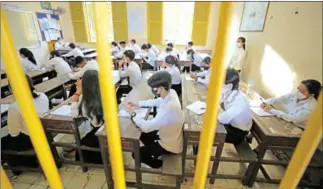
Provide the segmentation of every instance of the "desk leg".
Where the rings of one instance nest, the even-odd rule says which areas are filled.
[[[63,99],[66,100],[67,98],[67,94],[65,86],[66,85],[62,85],[62,89]]]
[[[142,187],[142,175],[140,170],[141,166],[140,151],[140,144],[138,139],[137,141],[133,142],[134,144],[134,152],[135,166],[136,182],[137,182],[136,184],[138,189],[141,189]]]
[[[248,185],[246,186],[252,187],[255,181],[257,175],[261,166],[261,162],[259,161],[263,160],[264,157],[268,147],[269,143],[270,142],[262,142],[264,143],[260,143],[255,150],[257,151],[257,155],[258,161],[254,163],[250,163],[246,171],[246,173],[242,181],[243,185]]]
[[[214,184],[215,180],[215,176],[216,176],[218,169],[220,160],[219,162],[219,160],[221,156],[224,145],[224,141],[222,141],[217,147],[216,153],[215,156],[215,160],[213,161],[213,165],[210,178],[210,184]]]
[[[61,168],[62,164],[62,161],[61,161],[58,153],[56,147],[52,144],[54,141],[52,134],[53,133],[48,133],[46,132],[47,139],[52,153],[55,161],[56,162],[56,166],[59,168]]]
[[[87,172],[88,171],[88,167],[86,166],[85,165],[83,154],[81,148],[81,141],[80,134],[78,128],[79,127],[76,127],[74,133],[75,141],[77,146],[77,150],[76,148],[78,154],[79,154],[80,159],[83,172]]]
[[[186,157],[187,153],[188,141],[188,135],[185,131],[184,133],[183,147],[182,160],[182,170],[183,178],[184,180],[185,173]]]
[[[104,168],[108,189],[113,189],[114,187],[114,185],[111,173],[112,173],[109,161],[109,156],[107,148],[105,147],[106,145],[104,138],[100,136],[99,139],[100,149],[103,162]]]

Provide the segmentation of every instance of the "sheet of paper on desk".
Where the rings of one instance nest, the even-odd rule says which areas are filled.
[[[250,107],[253,112],[257,114],[257,115],[262,117],[265,116],[275,116],[271,114],[267,112],[266,112],[260,107]]]
[[[187,81],[194,81],[194,80],[190,75],[186,75],[185,78]]]
[[[49,114],[56,115],[61,115],[68,116],[72,116],[71,110],[71,106],[69,105],[64,105],[60,107],[54,111]]]
[[[197,101],[185,107],[189,110],[195,113],[200,115],[201,114],[205,113],[206,109],[206,103],[201,101]]]
[[[260,107],[261,101],[251,100],[249,100],[249,103],[250,107]]]
[[[149,79],[153,74],[154,73],[149,73],[146,75],[146,79]]]

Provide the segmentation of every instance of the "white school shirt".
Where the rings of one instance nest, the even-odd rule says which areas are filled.
[[[311,97],[306,100],[298,102],[298,104],[296,94],[297,93],[293,92],[279,97],[273,98],[271,98],[265,101],[267,103],[271,105],[279,104],[283,104],[285,107],[285,111],[281,111],[274,109],[271,110],[270,113],[287,121],[295,123],[298,127],[305,128],[307,122],[310,115],[314,110],[316,106],[317,102],[314,97]]]
[[[39,66],[34,64],[29,60],[28,59],[27,57],[23,58],[21,60],[22,67],[23,65],[24,72],[36,70],[40,70],[40,67]]]
[[[164,99],[160,97],[158,99],[154,99],[143,101],[138,102],[138,107],[158,107],[159,109],[156,116],[153,119],[147,120],[137,115],[133,119],[136,124],[144,133],[148,133],[157,130],[159,135],[160,140],[158,141],[161,146],[168,151],[174,153],[178,153],[182,152],[183,138],[183,133],[184,115],[182,111],[180,102],[177,94],[172,88],[168,95]]]
[[[98,63],[94,60],[90,60],[92,61],[87,61],[87,62],[84,67],[79,69],[79,71],[73,73],[69,73],[68,75],[70,79],[74,80],[81,79],[79,78],[83,77],[84,73],[88,70],[97,70],[98,72],[99,68]]]
[[[42,66],[43,68],[44,66],[47,71],[50,71],[54,69],[57,73],[57,75],[62,75],[67,73],[72,72],[72,71],[69,65],[63,58],[59,57],[55,57],[51,59],[43,65]]]
[[[176,85],[181,83],[181,74],[179,68],[174,65],[173,65],[170,67],[162,68],[158,71],[168,71],[166,72],[170,73],[172,80],[172,85]]]
[[[195,52],[193,56],[194,60],[192,60],[194,65],[198,66],[199,67],[203,66],[202,65],[203,60],[201,55],[199,53]]]
[[[83,95],[80,95],[79,100],[78,102],[72,102],[71,107],[72,117],[76,118],[77,117],[82,117],[82,116],[89,119],[91,123],[94,127],[99,127],[103,125],[104,125],[104,123],[100,123],[96,118],[96,116],[92,114],[92,118],[87,116],[87,111],[84,106],[83,104],[82,111],[82,115],[79,114],[79,107],[81,103]]]
[[[221,103],[224,102],[224,106],[225,110],[223,112],[219,113],[218,118],[219,122],[223,124],[229,124],[234,127],[244,131],[250,131],[250,130],[252,126],[252,114],[248,101],[241,91],[239,90],[233,90],[229,96],[227,97],[222,97],[221,99]]]
[[[151,50],[155,53],[156,57],[159,55],[159,49],[154,45],[152,45],[151,48]]]
[[[155,63],[157,58],[154,52],[150,49],[149,48],[147,55],[147,57],[144,57],[144,60],[153,67],[155,67]]]
[[[131,46],[131,49],[135,52],[133,53],[137,54],[141,52],[141,49],[138,44],[133,44],[135,45]]]
[[[211,73],[210,67],[208,70],[205,70],[202,72],[197,73],[198,78],[197,81],[198,82],[203,84],[208,87]],[[204,77],[204,79],[200,78],[203,77]]]
[[[229,65],[230,67],[235,69],[238,70],[242,70],[244,62],[245,62],[246,57],[247,53],[246,52],[243,48],[242,46],[240,49],[239,47],[233,55],[230,61],[230,65]]]
[[[113,47],[112,47],[111,51],[113,55],[118,54],[119,50],[120,52],[120,47],[116,46],[115,46]]]
[[[124,53],[126,49],[121,47],[120,48],[120,49],[117,53],[116,52],[114,56],[117,58],[123,58],[124,57]]]
[[[73,49],[70,51],[70,52],[63,56],[69,57],[72,56],[76,57],[79,56],[84,57],[84,55],[82,51],[78,48],[77,47]]]
[[[28,135],[28,130],[25,124],[25,122],[22,116],[17,103],[15,102],[12,104],[11,104],[8,110],[8,126],[9,134],[13,137],[17,136],[21,133]],[[49,101],[47,96],[43,93],[38,93],[39,95],[38,97],[33,99],[33,100],[37,113],[39,116],[49,111]]]
[[[142,76],[141,71],[139,65],[135,62],[133,61],[129,63],[128,67],[125,67],[123,71],[120,67],[120,77],[129,77],[130,83],[128,84],[132,87],[135,87],[138,83],[139,85]]]
[[[64,43],[63,42],[59,42],[59,41],[55,43],[55,50],[57,50],[61,49],[64,45]]]
[[[173,49],[172,47],[172,51],[174,52],[175,55],[176,53],[176,56],[180,54],[180,51],[178,50],[174,47]]]

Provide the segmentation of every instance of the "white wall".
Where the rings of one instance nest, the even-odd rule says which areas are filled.
[[[136,39],[137,43],[140,44],[147,43],[148,39],[147,28],[147,2],[127,2],[128,22],[128,33],[129,39],[133,38]],[[131,11],[137,15],[139,14],[143,16],[134,16],[128,13]],[[134,23],[143,23],[139,26]]]

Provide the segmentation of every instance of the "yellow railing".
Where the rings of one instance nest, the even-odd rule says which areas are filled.
[[[56,189],[64,189],[58,173],[53,157],[51,153],[40,121],[37,115],[33,102],[29,89],[20,63],[18,59],[16,51],[5,15],[2,7],[1,10],[1,56],[6,68],[6,72],[23,117],[25,121],[37,155],[45,174],[51,188]],[[104,114],[106,122],[106,131],[108,138],[108,144],[111,157],[112,169],[116,188],[121,189],[125,189],[125,178],[121,146],[120,131],[118,125],[117,109],[114,85],[112,75],[112,62],[110,54],[110,44],[108,40],[108,33],[111,32],[108,23],[109,18],[103,2],[94,3],[97,40],[98,60],[100,65],[99,78]],[[207,108],[201,135],[200,146],[197,159],[197,165],[193,184],[196,189],[204,188],[208,169],[212,146],[214,139],[216,127],[218,106],[225,73],[224,63],[227,53],[228,37],[233,7],[233,3],[227,2],[221,4],[220,19],[217,39],[215,47],[218,56],[213,55],[212,62],[213,70],[210,81],[210,86],[207,99]],[[322,135],[322,94],[319,99],[317,107],[310,119],[307,127],[298,145],[283,179],[280,186],[281,189],[290,189],[295,188],[308,164],[319,142]],[[1,167],[1,189],[13,189],[3,169]]]

